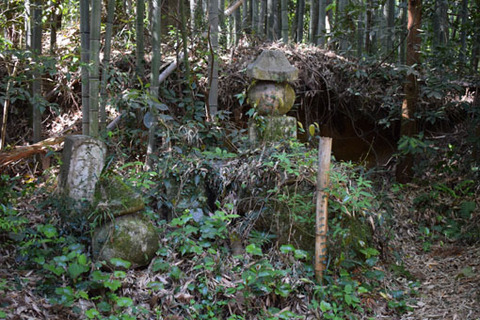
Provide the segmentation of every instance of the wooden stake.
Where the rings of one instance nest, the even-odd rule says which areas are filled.
[[[326,269],[327,247],[328,217],[328,195],[325,191],[329,183],[329,176],[331,152],[332,138],[324,137],[320,137],[319,144],[319,162],[317,176],[317,186],[316,209],[316,222],[315,255],[315,266],[314,264],[315,275],[317,282],[321,283],[323,279],[323,273]]]

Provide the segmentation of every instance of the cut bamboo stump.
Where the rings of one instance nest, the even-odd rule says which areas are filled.
[[[328,214],[328,193],[324,190],[328,187],[329,181],[329,175],[331,154],[332,138],[325,137],[321,137],[319,141],[319,163],[317,175],[317,186],[316,209],[315,258],[315,276],[318,283],[321,283],[323,279],[323,273],[326,269],[327,251]]]

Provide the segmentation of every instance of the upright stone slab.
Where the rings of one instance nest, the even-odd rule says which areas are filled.
[[[62,158],[63,163],[60,172],[58,187],[60,193],[69,197],[75,200],[85,200],[89,202],[93,201],[95,186],[100,176],[102,170],[104,166],[107,148],[103,142],[88,136],[80,135],[73,135],[65,137],[64,148]]]

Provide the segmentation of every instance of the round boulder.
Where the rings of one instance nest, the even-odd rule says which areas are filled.
[[[109,265],[111,258],[119,258],[131,262],[133,268],[144,266],[150,263],[159,247],[159,241],[157,233],[153,224],[140,213],[136,213],[115,218],[114,220],[106,223],[95,230],[92,241],[92,247],[93,255],[96,260],[105,260]]]

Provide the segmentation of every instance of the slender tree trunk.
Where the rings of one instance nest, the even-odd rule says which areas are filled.
[[[107,16],[105,36],[105,40],[104,55],[102,63],[102,72],[100,94],[101,98],[100,107],[100,131],[105,130],[106,126],[106,110],[105,110],[107,99],[107,81],[109,73],[110,64],[111,46],[112,35],[114,14],[115,12],[115,0],[108,0],[107,11]]]
[[[161,0],[152,0],[152,14],[151,18],[152,28],[152,52],[150,94],[151,98],[154,102],[150,108],[150,113],[154,120],[149,129],[148,136],[147,154],[146,161],[148,171],[152,168],[153,160],[151,156],[155,151],[157,121],[158,113],[154,105],[158,97],[159,89],[159,73],[161,58]]]
[[[233,29],[234,30],[233,35],[233,44],[234,46],[238,45],[241,34],[241,13],[238,9],[233,12],[233,18],[234,22]]]
[[[394,61],[395,54],[391,55],[392,50],[394,49],[395,29],[395,0],[387,0],[385,6],[386,31],[386,54],[389,55],[388,61]]]
[[[89,0],[80,0],[80,23],[81,45],[81,83],[82,111],[82,133],[85,135],[89,135],[89,112],[90,114],[89,107],[90,104],[89,99],[89,74],[88,65],[90,61],[90,35]]]
[[[281,31],[282,33],[281,26],[281,14],[282,16],[280,0],[273,0],[274,15],[273,16],[273,28],[274,32],[273,34],[273,38],[276,42],[281,36]]]
[[[183,49],[184,57],[185,77],[189,88],[191,88],[191,75],[189,62],[188,55],[188,45],[187,28],[187,24],[185,18],[185,6],[183,2],[184,1],[180,1],[179,10],[180,10],[181,24],[181,33]],[[193,99],[192,102],[193,104]]]
[[[366,53],[370,56],[373,54],[373,43],[372,39],[373,27],[373,16],[374,8],[373,1],[375,0],[366,0],[367,2],[366,20],[365,27],[365,49]]]
[[[144,78],[145,51],[144,44],[144,27],[145,5],[145,0],[137,0],[136,25],[136,73],[138,77],[142,82]],[[183,20],[185,18],[182,16]],[[180,2],[183,3],[183,1]]]
[[[266,35],[266,24],[265,20],[266,18],[267,4],[267,0],[259,0],[260,2],[259,20],[258,27],[258,33],[259,37],[264,38]]]
[[[7,84],[5,92],[5,98],[3,108],[3,113],[2,117],[1,128],[0,151],[4,149],[6,141],[6,135],[7,131],[6,130],[8,122],[8,117],[10,102],[10,94],[13,83],[16,76],[17,75],[19,60],[17,60],[14,64],[13,70],[10,74],[9,70],[10,72],[8,65],[6,67],[10,77],[8,81],[7,80]]]
[[[471,68],[473,72],[474,72],[478,71],[479,67],[480,57],[480,15],[476,14],[475,16],[474,14],[474,35],[473,37],[474,39],[472,47],[471,58]],[[473,5],[472,11],[476,12],[480,11],[480,0],[475,0],[474,4]]]
[[[196,20],[197,4],[197,0],[190,0],[190,22],[191,28],[193,32],[196,30]]]
[[[56,12],[59,6],[60,2],[61,1],[56,1],[50,0],[50,6],[51,10],[50,19],[50,54],[54,54],[57,44],[57,30],[59,26],[61,23],[62,14],[61,14],[57,16]]]
[[[326,13],[327,1],[325,0],[319,0],[318,11],[318,17],[317,38],[317,45],[324,49],[326,42],[325,36],[326,32]]]
[[[281,29],[282,41],[285,43],[289,43],[288,36],[289,27],[288,22],[288,1],[286,0],[281,0]]]
[[[296,38],[298,43],[299,43],[303,42],[304,24],[305,4],[305,0],[297,0],[297,4],[298,8],[297,13],[297,17],[298,17],[296,29],[297,30],[297,34]]]
[[[33,16],[31,22],[32,23],[31,32],[32,39],[31,40],[31,49],[34,55],[36,62],[33,69],[32,95],[33,119],[33,142],[35,143],[41,140],[41,133],[42,113],[41,106],[43,98],[41,93],[42,83],[38,59],[42,53],[42,0],[35,0],[33,3]]]
[[[462,0],[461,21],[461,31],[460,35],[461,41],[461,45],[459,53],[459,61],[461,66],[464,67],[466,63],[466,43],[467,33],[468,11],[468,0]]]
[[[90,41],[90,61],[91,59],[89,82],[90,106],[90,119],[89,134],[93,137],[98,137],[99,131],[99,64],[100,42],[101,14],[101,0],[93,0],[92,3],[91,18]]]
[[[365,31],[364,26],[364,13],[362,10],[359,14],[359,17],[357,23],[357,44],[356,46],[357,58],[362,58],[363,50],[363,46],[365,35],[364,36]]]
[[[267,28],[266,26],[267,32],[267,39],[269,40],[273,40],[274,38],[274,15],[275,13],[274,0],[267,0],[267,18],[266,23],[267,21]]]
[[[210,3],[209,19],[210,29],[210,43],[209,68],[210,72],[209,77],[210,87],[208,97],[209,114],[207,114],[207,119],[209,118],[213,122],[218,111],[218,57],[217,59],[218,50],[218,0],[211,0]]]
[[[408,0],[408,26],[407,47],[407,65],[410,66],[418,65],[420,62],[420,51],[421,41],[419,29],[421,29],[421,13],[422,5],[421,0]],[[411,72],[407,77],[407,81],[404,88],[405,98],[402,105],[401,136],[413,137],[417,132],[417,127],[415,117],[416,108],[418,99],[419,90],[416,75]],[[404,158],[399,160],[396,170],[397,181],[404,183],[409,182],[413,176],[413,167],[414,159],[413,154],[407,154]]]
[[[254,35],[258,35],[258,30],[259,12],[259,6],[258,0],[251,0],[251,4],[252,20],[252,32]]]
[[[241,22],[242,28],[242,33],[247,33],[247,29],[249,29],[250,28],[248,16],[248,0],[244,0],[243,4],[242,5],[242,24]]]
[[[434,27],[434,47],[441,47],[445,46],[448,40],[448,5],[446,0],[436,0],[435,3]]]
[[[310,0],[310,13],[309,34],[309,39],[310,43],[315,44],[317,43],[317,39],[316,39],[319,21],[319,14],[318,16],[319,10],[319,4],[320,0]]]
[[[346,7],[347,3],[345,2],[348,0],[339,0],[338,3],[336,15],[336,23],[335,28],[338,30],[342,30],[347,31],[348,25],[347,27],[346,18]],[[340,37],[339,44],[339,48],[341,52],[345,52],[347,50],[348,46],[347,32],[343,32]]]
[[[399,53],[399,63],[403,65],[406,64],[406,37],[408,34],[407,18],[408,14],[408,0],[401,0],[401,30],[399,34],[400,35],[399,42],[400,40]]]

